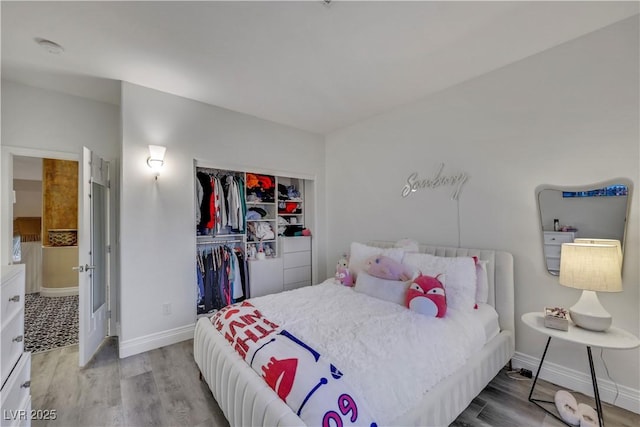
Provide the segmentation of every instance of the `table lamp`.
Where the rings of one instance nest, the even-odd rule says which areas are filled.
[[[572,320],[576,325],[585,329],[596,331],[605,331],[611,326],[612,318],[601,304],[595,292],[617,292],[622,291],[621,271],[621,264],[618,246],[611,244],[566,243],[561,245],[560,271],[559,284],[583,290],[581,297],[575,305],[570,308],[569,312]]]

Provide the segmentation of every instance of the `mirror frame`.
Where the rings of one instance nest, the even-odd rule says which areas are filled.
[[[551,190],[573,192],[587,191],[601,188],[613,185],[621,184],[627,186],[627,202],[625,212],[621,245],[622,258],[621,263],[621,274],[624,263],[624,255],[627,236],[628,221],[631,205],[631,199],[633,191],[633,182],[628,178],[619,177],[598,182],[592,184],[569,186],[564,185],[542,184],[536,187],[535,192],[536,202],[538,210],[539,230],[542,239],[541,246],[545,269],[549,274],[558,277],[547,269],[544,239],[544,228],[542,210],[540,203],[540,195],[543,190]],[[601,236],[585,236],[584,239],[589,237],[596,238]]]

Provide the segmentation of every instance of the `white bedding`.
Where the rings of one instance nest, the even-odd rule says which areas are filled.
[[[474,353],[480,350],[486,341],[486,329],[493,335],[497,324],[492,324],[491,310],[483,308],[471,312],[449,309],[444,319],[427,317],[411,311],[402,306],[361,294],[329,280],[319,285],[251,299],[252,303],[269,319],[294,334],[313,347],[318,348],[345,374],[356,393],[364,397],[374,418],[381,425],[393,424],[394,420],[417,406],[431,388],[463,366]]]
[[[499,322],[499,318],[498,314],[492,306],[488,304],[478,304],[474,314],[482,324],[484,329],[485,335],[485,343],[491,340],[500,333],[500,329]]]

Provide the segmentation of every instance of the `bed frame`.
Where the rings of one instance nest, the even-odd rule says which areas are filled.
[[[475,256],[486,261],[489,281],[489,302],[499,314],[500,333],[490,341],[459,370],[432,389],[415,409],[397,417],[392,424],[404,425],[447,426],[459,415],[509,361],[514,354],[515,340],[513,256],[509,253],[495,250],[459,248],[420,245],[420,252],[446,257]],[[220,407],[231,425],[272,426],[302,426],[303,422],[229,345],[206,318],[200,318],[196,325],[194,340],[194,359]],[[392,247],[394,242],[373,241],[369,245],[383,248]]]

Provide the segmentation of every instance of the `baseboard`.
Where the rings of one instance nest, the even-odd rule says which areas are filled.
[[[78,295],[79,290],[78,286],[67,287],[61,288],[50,288],[41,286],[40,291],[40,296],[51,297],[58,297]]]
[[[190,339],[194,338],[195,323],[189,325],[160,332],[124,341],[122,340],[119,341],[119,357],[123,358],[173,344]]]
[[[570,369],[564,366],[552,363],[545,360],[545,362],[539,375],[540,378],[570,390],[577,391],[589,396],[593,397],[593,388],[590,374]],[[622,385],[618,385],[618,396],[615,401],[615,405],[638,414],[640,414],[640,390],[630,388]],[[526,368],[532,371],[535,376],[540,362],[540,358],[536,358],[517,351],[512,359],[512,365],[514,369]],[[604,378],[598,377],[597,380],[599,393],[602,401],[612,404],[616,395],[616,386],[614,382]]]

